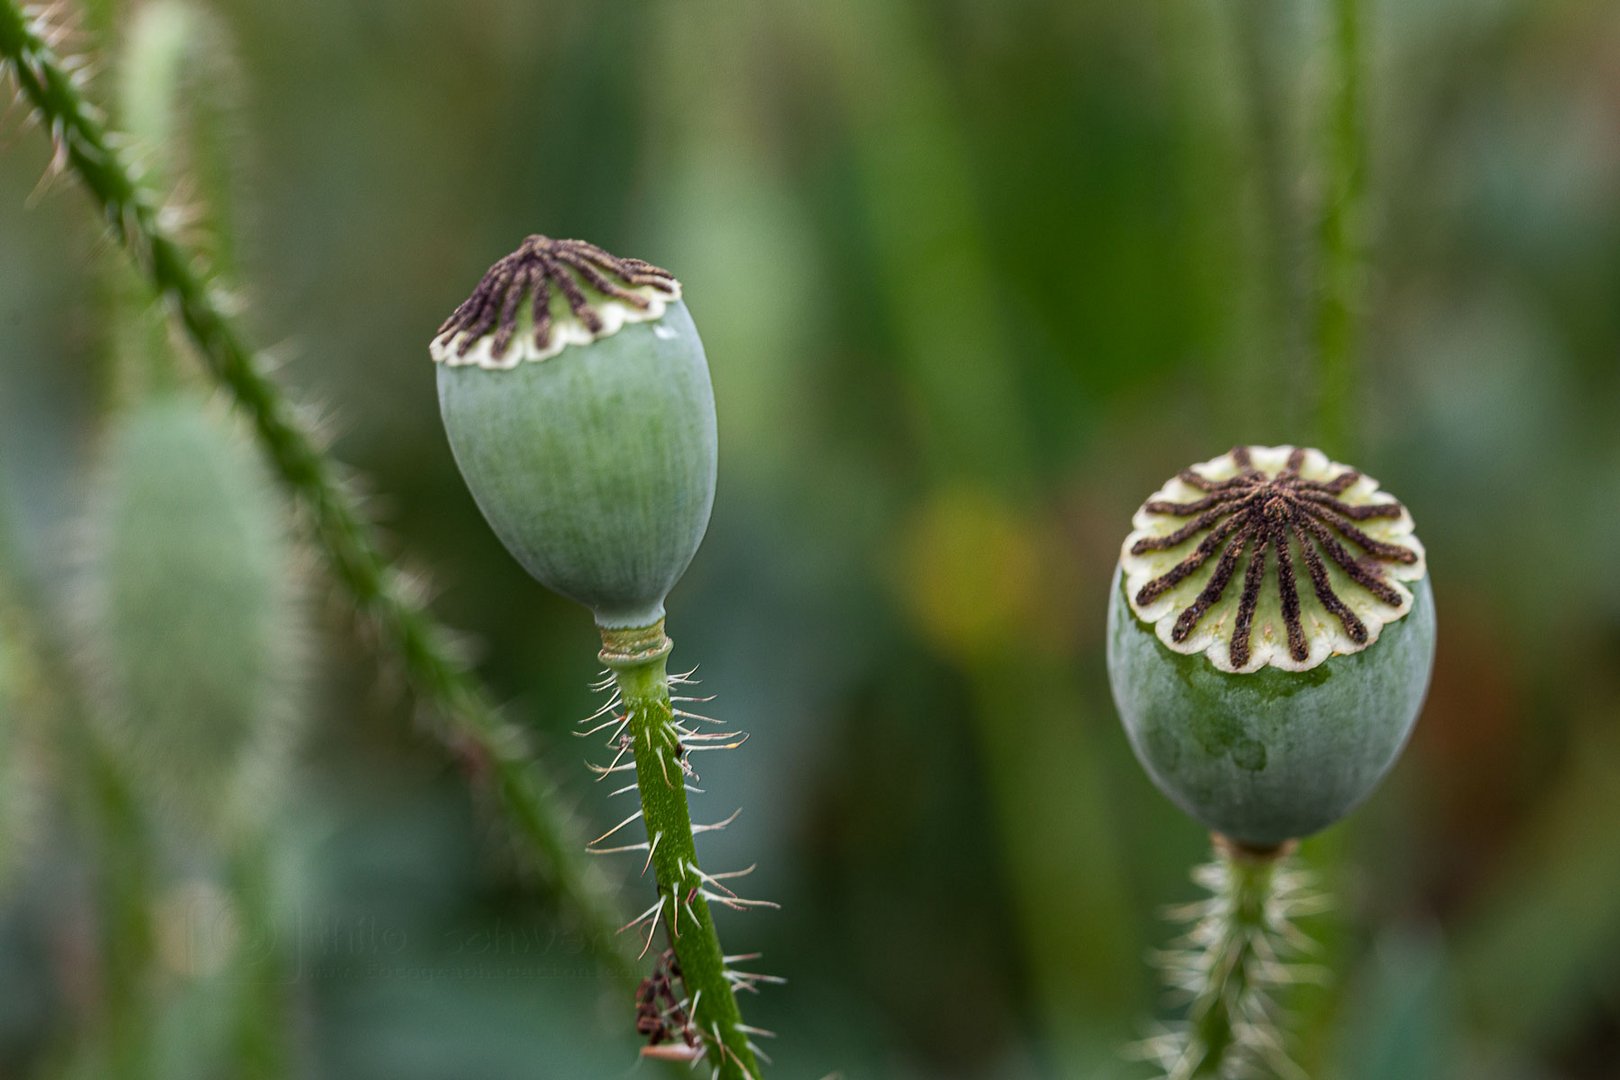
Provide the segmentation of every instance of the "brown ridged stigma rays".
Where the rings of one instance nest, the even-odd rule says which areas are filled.
[[[555,326],[552,298],[561,295],[574,319],[594,337],[616,330],[586,290],[639,312],[653,314],[658,295],[674,299],[680,295],[680,285],[671,273],[639,259],[617,257],[586,241],[531,235],[516,250],[493,263],[474,291],[440,327],[435,340],[446,343],[456,358],[464,358],[479,340],[493,332],[490,350],[494,358],[504,358],[520,330],[520,314],[531,323],[533,349],[542,355],[552,350]]]
[[[1341,623],[1347,636],[1358,645],[1368,641],[1368,627],[1334,588],[1326,559],[1331,561],[1353,584],[1388,606],[1399,609],[1404,599],[1386,578],[1382,562],[1414,565],[1421,556],[1409,548],[1370,537],[1357,523],[1377,519],[1397,519],[1406,512],[1397,500],[1353,505],[1339,498],[1361,478],[1359,471],[1346,469],[1326,482],[1301,476],[1307,450],[1293,447],[1283,469],[1272,477],[1253,466],[1248,447],[1237,447],[1230,453],[1240,472],[1229,479],[1213,480],[1191,469],[1181,471],[1179,480],[1205,494],[1192,502],[1151,500],[1142,509],[1150,514],[1192,518],[1171,533],[1138,538],[1130,549],[1135,556],[1173,548],[1201,534],[1208,533],[1184,559],[1137,589],[1135,603],[1145,608],[1219,554],[1213,574],[1193,601],[1180,612],[1171,631],[1172,641],[1185,641],[1211,607],[1224,596],[1245,554],[1250,555],[1229,647],[1229,662],[1237,669],[1249,662],[1253,619],[1268,565],[1274,560],[1290,657],[1301,663],[1308,657],[1293,550],[1296,544],[1317,601]],[[1346,541],[1366,554],[1358,556],[1346,547]]]

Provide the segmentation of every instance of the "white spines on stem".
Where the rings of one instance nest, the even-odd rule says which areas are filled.
[[[1297,960],[1314,945],[1294,924],[1297,918],[1324,910],[1325,900],[1314,888],[1311,876],[1288,860],[1292,845],[1266,851],[1247,849],[1216,836],[1216,859],[1195,869],[1192,879],[1211,894],[1208,898],[1171,910],[1168,916],[1191,927],[1158,958],[1171,997],[1188,1008],[1184,1019],[1164,1025],[1133,1049],[1135,1056],[1156,1064],[1165,1080],[1193,1080],[1202,1076],[1224,1080],[1304,1079],[1305,1075],[1287,1054],[1284,1015],[1277,997],[1287,986],[1316,977],[1318,969]]]

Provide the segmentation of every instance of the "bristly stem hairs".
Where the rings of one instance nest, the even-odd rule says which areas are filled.
[[[612,756],[606,764],[591,766],[600,781],[631,775],[634,781],[617,787],[614,794],[638,793],[642,807],[594,841],[590,850],[600,854],[633,853],[643,856],[642,872],[654,871],[657,900],[624,929],[643,934],[642,956],[651,950],[659,925],[665,928],[683,996],[673,997],[657,1013],[659,1024],[646,1024],[646,1057],[707,1054],[714,1077],[759,1077],[757,1059],[770,1060],[753,1039],[773,1034],[744,1024],[735,996],[783,980],[740,967],[757,959],[757,955],[726,956],[721,949],[710,910],[713,903],[738,912],[777,904],[740,895],[732,883],[750,874],[755,867],[713,874],[700,868],[695,847],[696,833],[721,830],[736,819],[736,813],[714,823],[692,824],[687,792],[699,793],[696,754],[737,748],[747,736],[692,708],[710,699],[691,695],[692,673],[669,675],[666,664],[672,645],[661,624],[644,630],[604,630],[601,658],[608,670],[600,687],[611,696],[602,710],[582,723],[582,736],[605,735]],[[615,838],[639,819],[645,824],[646,842],[620,843]]]
[[[601,878],[581,855],[579,834],[529,754],[519,731],[502,718],[485,688],[457,654],[450,634],[430,617],[407,577],[384,559],[372,527],[337,465],[321,450],[309,424],[266,373],[263,358],[251,349],[215,279],[169,229],[160,208],[120,149],[121,141],[85,94],[82,62],[60,58],[55,50],[65,32],[44,11],[25,10],[15,0],[0,0],[0,75],[8,74],[54,145],[49,176],[72,173],[90,194],[112,233],[187,336],[209,372],[246,415],[265,454],[299,506],[333,576],[358,612],[377,628],[383,655],[400,666],[421,701],[444,721],[440,736],[458,759],[478,764],[471,772],[488,785],[520,850],[551,882],[592,943],[622,976],[630,973],[628,959],[614,946],[615,906]]]
[[[1191,926],[1158,960],[1171,998],[1187,1007],[1186,1019],[1163,1027],[1134,1048],[1134,1055],[1157,1066],[1165,1080],[1193,1080],[1204,1077],[1239,1080],[1275,1077],[1285,1080],[1306,1080],[1306,1074],[1288,1056],[1277,993],[1290,985],[1315,977],[1315,968],[1290,961],[1315,947],[1294,925],[1294,919],[1324,910],[1324,898],[1312,888],[1310,876],[1291,862],[1292,843],[1269,849],[1252,849],[1215,834],[1215,860],[1194,870],[1193,880],[1211,894],[1208,898],[1167,912],[1171,919]]]

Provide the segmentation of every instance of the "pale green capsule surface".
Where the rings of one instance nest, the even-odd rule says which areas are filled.
[[[1214,831],[1261,848],[1308,835],[1337,822],[1370,794],[1392,766],[1415,724],[1429,681],[1435,646],[1435,610],[1422,546],[1412,534],[1410,515],[1369,479],[1312,451],[1249,446],[1183,473],[1145,503],[1125,544],[1110,596],[1107,654],[1111,688],[1131,746],[1154,783],[1185,812]]]
[[[665,598],[689,565],[706,531],[714,496],[717,461],[716,409],[703,346],[677,287],[664,291],[622,277],[621,290],[648,303],[640,309],[594,286],[588,277],[573,282],[603,328],[589,333],[560,288],[546,298],[552,322],[543,341],[536,336],[533,293],[524,293],[504,350],[491,347],[500,323],[468,338],[448,329],[435,344],[441,413],[457,465],[489,524],[515,558],[542,584],[589,607],[603,628],[646,627],[663,617]],[[612,263],[591,261],[606,276]],[[574,274],[572,262],[558,272]]]

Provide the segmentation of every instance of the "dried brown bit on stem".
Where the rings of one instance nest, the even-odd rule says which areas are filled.
[[[456,353],[464,357],[479,339],[495,330],[491,348],[497,358],[504,355],[517,332],[517,319],[524,297],[532,298],[533,343],[540,351],[548,348],[554,326],[550,308],[554,290],[564,297],[573,316],[595,334],[602,332],[604,323],[581,283],[600,294],[643,311],[649,307],[649,297],[635,290],[650,287],[674,297],[680,287],[671,273],[642,260],[617,257],[585,241],[570,239],[559,240],[531,234],[518,249],[493,264],[473,292],[439,328],[438,336],[463,334]]]
[[[688,1049],[697,1049],[700,1041],[692,1025],[687,1002],[679,991],[682,976],[679,964],[672,949],[667,949],[656,958],[652,974],[642,980],[636,993],[636,1031],[648,1040],[647,1047],[657,1047],[672,1043]]]

